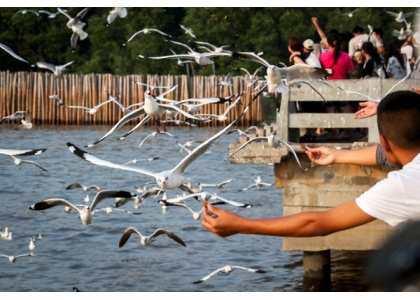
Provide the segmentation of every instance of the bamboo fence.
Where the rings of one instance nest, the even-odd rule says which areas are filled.
[[[110,74],[89,74],[85,75],[67,74],[57,76],[47,72],[12,72],[0,72],[0,118],[10,115],[19,110],[32,112],[32,120],[34,125],[115,125],[125,114],[116,103],[110,102],[100,107],[98,111],[92,115],[80,108],[70,108],[66,106],[78,106],[93,107],[109,99],[107,92],[118,99],[126,107],[132,104],[143,102],[145,92],[149,87],[137,84],[135,81],[155,86],[171,86],[178,85],[177,89],[164,96],[168,99],[175,100],[182,100],[192,98],[201,98],[213,96],[225,98],[233,94],[245,92],[241,99],[242,104],[228,112],[228,120],[221,122],[214,119],[209,123],[198,122],[193,120],[189,121],[199,126],[225,126],[235,119],[253,97],[253,89],[248,87],[244,81],[237,77],[233,77],[233,87],[228,87],[217,84],[225,78],[221,76],[196,76],[192,77],[185,75],[174,76],[142,75],[115,76]],[[254,125],[263,120],[263,111],[262,98],[255,100],[249,110],[238,122],[237,126],[245,126]],[[223,114],[229,104],[210,104],[202,106],[201,114]],[[64,102],[64,106],[60,106],[56,100],[47,96],[56,94]],[[157,96],[168,89],[164,88],[155,88],[152,93]],[[185,121],[186,117],[179,113],[175,119]],[[138,124],[138,121],[130,121],[128,125]],[[149,120],[149,125],[156,120]],[[8,120],[9,123],[17,122]]]

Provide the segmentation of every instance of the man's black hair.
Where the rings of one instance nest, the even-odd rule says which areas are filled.
[[[385,137],[398,147],[402,149],[412,150],[420,148],[420,94],[412,91],[404,90],[390,93],[381,100],[377,109],[377,118],[379,133]]]

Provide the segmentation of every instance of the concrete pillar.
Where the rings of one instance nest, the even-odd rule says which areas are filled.
[[[318,251],[314,252],[310,251],[304,251],[303,264],[303,290],[309,292],[326,292],[331,291],[331,271],[330,254],[330,250],[325,250],[323,251]]]

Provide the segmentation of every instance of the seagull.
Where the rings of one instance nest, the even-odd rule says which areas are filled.
[[[32,252],[35,248],[36,247],[35,244],[36,239],[33,237],[31,237],[30,240],[29,246],[29,250]]]
[[[0,254],[0,256],[8,258],[11,263],[15,263],[17,259],[17,258],[31,256],[36,256],[32,254],[25,254],[14,256],[9,256],[2,254]]]
[[[144,161],[150,161],[159,159],[159,157],[154,157],[152,158],[138,159],[134,159],[127,162],[123,163],[123,165],[133,164],[137,164],[137,162]]]
[[[306,83],[312,88],[325,100],[322,96],[313,86],[309,81],[314,80],[321,80],[332,74],[332,69],[327,69],[319,68],[304,64],[299,64],[288,67],[281,68],[275,65],[271,65],[257,54],[250,52],[235,52],[231,55],[237,58],[250,60],[261,64],[267,68],[267,74],[265,77],[267,81],[268,89],[269,93],[282,93],[289,92],[288,86],[299,83]]]
[[[26,112],[27,111],[17,111],[13,114],[8,116],[3,117],[0,121],[0,125],[6,122],[6,120],[14,120],[23,119]]]
[[[396,20],[399,24],[400,23],[404,22],[407,23],[405,18],[410,17],[414,15],[414,12],[403,13],[402,11],[398,13],[393,12],[389,11],[386,11],[388,14],[395,18],[395,22]]]
[[[135,214],[137,215],[142,213],[140,212],[133,212],[121,209],[113,208],[109,207],[105,207],[107,208],[97,209],[92,212],[92,215],[101,212],[103,212],[108,214],[116,211],[123,212],[130,214]]]
[[[29,64],[30,63],[19,56],[11,49],[7,46],[1,43],[0,44],[0,48],[1,48],[11,55],[15,58],[21,61],[25,62]]]
[[[202,209],[198,212],[193,211],[191,208],[184,203],[180,202],[169,202],[166,200],[159,200],[158,202],[163,205],[166,206],[178,206],[183,207],[187,209],[191,212],[193,217],[195,220],[199,220],[201,216],[201,214],[204,208],[200,208]]]
[[[196,36],[194,34],[192,29],[187,28],[181,24],[180,23],[180,27],[184,30],[186,34],[188,34],[194,38],[196,38]]]
[[[146,140],[153,137],[153,138],[157,138],[155,137],[161,134],[165,134],[171,137],[178,139],[178,137],[174,136],[174,135],[167,132],[166,131],[162,132],[161,132],[158,128],[157,131],[153,132],[144,138],[141,142],[137,147],[138,148],[140,148]]]
[[[260,66],[262,67],[257,68],[252,75],[247,69],[243,68],[239,68],[239,70],[241,70],[245,72],[248,76],[250,80],[254,80],[258,78],[257,77],[256,74],[261,71],[264,66]]]
[[[88,113],[92,115],[96,113],[100,107],[114,100],[111,99],[106,101],[105,101],[91,108],[83,106],[66,106],[69,108],[81,108],[85,110]]]
[[[266,272],[262,270],[256,269],[247,268],[239,266],[231,266],[227,265],[214,271],[208,275],[197,281],[193,282],[194,284],[198,284],[203,282],[207,280],[212,276],[218,273],[222,273],[226,275],[228,275],[235,269],[241,269],[256,273],[266,273]]]
[[[182,60],[178,58],[177,60],[177,64],[180,66],[183,66],[185,62],[186,63],[193,63],[196,61],[192,60]],[[175,55],[176,55],[178,54],[171,49],[168,49]]]
[[[60,106],[64,106],[64,103],[63,102],[58,95],[49,95],[48,97],[51,99],[55,99],[59,105]]]
[[[217,184],[198,183],[197,184],[202,187],[214,187],[222,190],[227,183],[229,183],[234,180],[234,178],[230,178],[232,179],[229,179]]]
[[[44,149],[40,149],[22,150],[2,149],[0,149],[0,154],[12,156],[27,156],[38,155],[46,151],[47,150],[45,147]]]
[[[22,163],[27,163],[32,164],[38,167],[44,171],[49,172],[44,168],[40,166],[40,165],[33,161],[20,159],[12,155],[10,155],[13,159],[16,166],[17,164],[17,166],[21,164]]]
[[[222,81],[217,84],[220,85],[221,85],[229,87],[233,86],[233,84],[232,77],[235,71],[233,70],[229,72],[226,76],[225,80]]]
[[[102,137],[98,140],[91,144],[84,146],[87,148],[92,147],[97,144],[103,140],[109,135],[116,130],[120,128],[126,123],[145,114],[147,115],[136,126],[123,136],[118,139],[124,138],[130,134],[139,127],[145,123],[152,117],[160,117],[168,110],[172,111],[175,110],[181,113],[187,117],[193,119],[198,120],[202,120],[202,119],[188,113],[180,108],[179,107],[167,104],[157,103],[155,97],[153,97],[150,90],[147,90],[144,94],[145,98],[145,102],[144,106],[126,115],[118,121],[116,125]]]
[[[396,30],[393,31],[393,36],[397,37],[399,41],[400,40],[405,40],[407,38],[406,34],[407,34],[406,30],[403,29],[405,28],[401,28],[400,31]]]
[[[140,236],[140,241],[142,245],[149,246],[153,242],[156,237],[160,235],[165,234],[170,238],[182,245],[186,246],[182,239],[181,239],[171,231],[161,228],[157,229],[154,233],[149,236],[143,236],[136,228],[132,227],[131,227],[127,229],[126,229],[122,236],[120,240],[119,245],[120,248],[124,246],[124,245],[133,233],[134,233]]]
[[[226,133],[228,134],[232,134],[234,132],[238,132],[240,136],[242,136],[251,137],[250,132],[251,134],[250,130],[255,128],[256,128],[255,126],[251,126],[251,127],[246,130],[247,131],[242,131],[241,129],[237,128],[234,129]]]
[[[54,18],[61,12],[57,11],[56,13],[52,13],[48,11],[44,10],[39,10],[38,13],[42,13],[48,15],[48,18]],[[67,10],[62,10],[65,12],[67,12]]]
[[[226,52],[230,53],[230,51],[223,49],[230,47],[229,45],[225,45],[218,47],[206,42],[203,42],[195,41],[195,43],[209,46],[214,49],[209,51],[211,52],[215,52],[217,53]],[[200,48],[205,48],[203,47],[197,47]],[[207,49],[209,50],[208,47]]]
[[[83,40],[89,35],[83,30],[83,28],[86,24],[82,22],[81,21],[81,20],[86,14],[90,9],[90,7],[85,8],[82,10],[73,18],[63,10],[62,9],[58,7],[58,11],[66,16],[69,20],[66,24],[68,28],[72,29],[73,33],[70,40],[71,44],[71,48],[76,48],[78,39]]]
[[[121,198],[117,199],[115,204],[114,207],[120,207],[124,205],[128,202],[130,201],[134,201],[137,207],[138,206],[142,206],[142,204],[143,200],[149,197],[153,196],[157,196],[160,190],[160,189],[156,187],[152,187],[152,188],[145,191],[144,191],[142,195],[130,198]]]
[[[136,195],[126,191],[116,190],[105,190],[97,193],[90,206],[84,206],[83,209],[78,209],[77,206],[64,199],[60,198],[52,198],[41,201],[34,204],[29,207],[30,210],[43,210],[51,208],[55,206],[59,206],[61,205],[69,207],[73,210],[78,212],[81,220],[84,225],[90,225],[92,222],[92,212],[96,206],[100,202],[105,199],[108,198],[123,197],[128,198],[135,197]]]
[[[268,145],[272,147],[277,147],[277,146],[279,142],[287,146],[289,149],[293,154],[303,174],[304,171],[298,158],[296,153],[292,147],[286,142],[282,140],[275,135],[275,133],[270,133],[270,135],[265,137],[256,137],[249,140],[243,144],[226,159],[227,160],[250,143],[257,141],[267,141]]]
[[[32,123],[32,116],[31,111],[28,111],[24,119],[21,119],[21,123],[23,123],[18,126],[18,129],[23,128],[28,129],[32,129],[33,124]]]
[[[258,178],[254,179],[255,183],[243,189],[237,191],[245,191],[253,187],[257,187],[260,188],[262,186],[273,186],[274,184],[275,183],[269,184],[271,183],[265,183],[261,181],[261,176],[257,176],[257,177]]]
[[[165,33],[157,29],[154,29],[146,28],[139,31],[138,31],[131,36],[127,42],[122,45],[124,46],[129,42],[137,35],[141,33],[148,34],[150,34],[152,32],[157,32],[162,35],[166,36],[171,37],[171,35]]]
[[[346,15],[351,18],[352,16],[353,18],[354,13],[360,8],[356,8],[356,9],[348,13],[343,13],[340,15]]]
[[[80,183],[76,182],[66,187],[66,190],[70,190],[78,188],[81,188],[84,192],[88,192],[91,189],[93,189],[97,191],[98,192],[102,191],[101,190],[98,186],[94,185],[88,186],[86,186]]]
[[[142,105],[144,104],[143,102],[139,103],[136,103],[131,105],[127,107],[124,106],[118,99],[121,95],[117,97],[112,96],[112,95],[107,92],[106,92],[110,100],[111,100],[117,104],[122,110],[125,114],[132,112],[131,107]]]
[[[39,18],[39,13],[37,11],[28,9],[22,9],[24,10],[20,10],[16,12],[13,16],[13,17],[17,15],[17,14],[21,14],[32,13],[38,16]]]
[[[3,237],[2,238],[2,239],[7,240],[12,240],[12,232],[9,231],[7,236]]]
[[[7,226],[4,230],[0,231],[0,236],[1,238],[5,238],[9,236],[9,230]]]
[[[210,58],[222,56],[231,56],[231,53],[222,52],[220,53],[213,52],[199,53],[191,49],[191,48],[184,44],[173,41],[169,41],[176,44],[179,44],[185,47],[189,50],[188,54],[179,54],[163,56],[155,57],[147,57],[150,59],[186,59],[195,60],[197,64],[204,66],[206,66],[214,63],[214,62],[210,60]]]
[[[229,204],[233,206],[244,208],[249,208],[253,206],[252,204],[241,203],[223,198],[219,196],[216,194],[210,194],[206,192],[196,192],[198,193],[194,193],[183,195],[184,196],[179,196],[176,198],[161,200],[157,201],[163,205],[170,204],[183,203],[183,200],[193,198],[200,202],[199,197],[204,201],[208,202],[209,198],[213,200],[218,199],[222,201],[220,201],[211,203],[211,204],[216,205],[225,204]]]
[[[234,102],[227,107],[224,113],[220,115],[212,114],[197,114],[194,116],[199,117],[215,118],[219,121],[222,122],[227,120],[228,118],[228,116],[227,115],[230,110],[237,105],[241,104],[240,99],[241,101],[241,98],[245,92],[242,92]]]
[[[126,8],[122,7],[115,7],[115,9],[111,10],[108,16],[107,15],[107,20],[109,26],[116,18],[117,17],[124,18],[127,16],[127,12]]]
[[[39,68],[43,68],[49,70],[53,72],[55,76],[57,76],[61,75],[63,70],[68,66],[73,63],[74,63],[74,60],[63,65],[56,66],[50,63],[44,62],[37,62],[36,65]]]

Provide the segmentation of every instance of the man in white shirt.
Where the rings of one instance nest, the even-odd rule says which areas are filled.
[[[355,26],[353,29],[353,33],[354,37],[349,41],[349,56],[352,57],[357,50],[358,44],[362,41],[367,41],[369,40],[374,46],[376,49],[378,46],[384,46],[377,40],[376,36],[372,35],[369,38],[369,35],[363,33],[363,28],[359,26]]]
[[[384,97],[379,104],[377,110],[377,119],[381,146],[388,160],[402,169],[390,172],[387,178],[379,182],[356,199],[344,203],[326,211],[306,212],[288,216],[264,219],[249,219],[243,218],[234,213],[217,208],[209,204],[203,211],[202,225],[211,232],[222,237],[238,234],[254,234],[274,236],[302,237],[323,236],[336,232],[356,227],[370,222],[379,219],[393,226],[409,220],[420,220],[420,95],[415,92],[402,90],[391,93]],[[318,149],[308,149],[306,153],[312,162],[322,165],[327,165],[333,162],[331,155]]]

